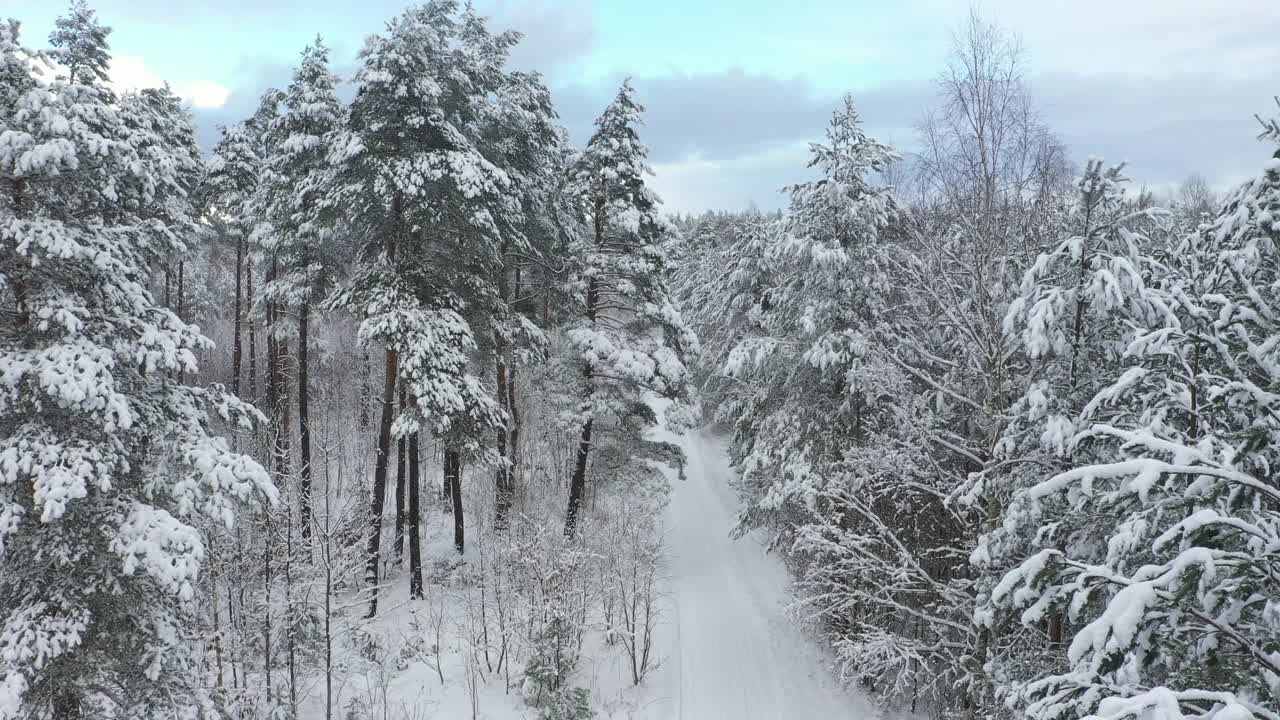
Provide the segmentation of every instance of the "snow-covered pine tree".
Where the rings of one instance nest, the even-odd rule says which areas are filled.
[[[735,300],[760,327],[756,334],[743,338],[729,353],[724,373],[757,387],[761,393],[739,409],[737,432],[746,504],[741,523],[743,528],[764,526],[786,531],[810,516],[815,493],[832,478],[821,466],[840,457],[834,446],[863,441],[873,422],[876,388],[893,368],[884,368],[868,353],[888,303],[888,278],[882,268],[883,235],[896,210],[889,188],[874,185],[870,175],[887,167],[894,157],[891,149],[866,135],[849,96],[841,109],[834,113],[824,143],[812,143],[810,166],[819,170],[819,179],[789,187],[790,203],[785,217],[755,242],[762,244],[758,250],[748,243],[733,277],[740,299]]]
[[[17,45],[16,24],[0,25],[0,70],[17,84],[5,88],[0,127],[0,214],[6,218],[0,233],[0,280],[13,321],[0,330],[0,563],[0,717],[185,718],[217,714],[216,703],[200,671],[203,662],[192,636],[192,603],[204,551],[201,524],[231,522],[238,503],[259,499],[274,500],[275,491],[262,468],[213,433],[216,422],[246,425],[259,415],[218,388],[196,388],[178,381],[176,373],[195,371],[194,353],[211,343],[152,297],[145,284],[147,267],[183,249],[178,239],[145,211],[160,198],[182,194],[182,179],[146,128],[130,126],[92,68],[106,65],[105,28],[62,23],[56,42],[88,60],[69,79],[39,80],[33,67],[42,57]]]
[[[698,341],[673,304],[668,289],[666,254],[663,244],[675,229],[660,213],[660,200],[645,183],[648,151],[637,134],[643,110],[628,79],[595,123],[595,131],[572,171],[573,182],[588,228],[573,251],[580,264],[570,278],[579,314],[567,331],[572,364],[581,364],[582,381],[570,421],[579,431],[579,440],[570,485],[564,533],[571,538],[576,532],[593,451],[596,475],[621,477],[654,471],[645,459],[683,466],[683,459],[676,445],[644,439],[644,431],[658,421],[645,396],[649,393],[673,400],[666,413],[669,426],[676,429],[692,420],[690,375],[685,365],[698,353]]]
[[[252,127],[244,123],[222,128],[221,137],[207,165],[203,199],[209,212],[216,214],[225,221],[235,247],[235,277],[232,360],[232,393],[240,398],[244,359],[244,330],[246,318],[251,316],[247,307],[245,287],[249,272],[246,264],[248,249],[247,245],[254,223],[250,204],[261,172],[261,159],[257,151]],[[252,300],[251,290],[248,299]]]
[[[811,163],[820,173],[817,180],[792,187],[789,211],[772,226],[753,224],[727,264],[744,335],[728,354],[720,414],[735,421],[735,447],[748,506],[740,528],[767,527],[786,543],[806,600],[840,657],[842,674],[899,699],[952,688],[968,638],[963,589],[956,577],[967,561],[950,543],[963,520],[945,508],[946,479],[930,461],[928,432],[935,419],[916,378],[894,361],[904,350],[898,335],[904,302],[891,274],[896,252],[895,222],[900,212],[890,188],[873,182],[895,160],[890,148],[865,135],[850,99],[834,115],[825,143],[814,145]]]
[[[110,54],[107,40],[112,28],[99,24],[94,11],[88,7],[86,0],[72,0],[67,14],[55,19],[55,29],[50,36],[50,43],[55,49],[52,54],[68,74],[67,81],[73,84],[100,85],[109,80]]]
[[[481,98],[494,89],[485,85],[487,65],[494,61],[463,43],[457,2],[442,0],[411,8],[389,22],[384,34],[370,37],[362,51],[357,93],[349,109],[349,131],[336,145],[331,159],[340,168],[340,181],[325,201],[344,208],[361,253],[353,277],[332,300],[332,306],[348,308],[361,318],[361,342],[385,346],[383,405],[379,427],[369,534],[367,578],[373,586],[379,575],[382,518],[392,434],[411,435],[425,424],[454,448],[481,451],[480,443],[501,425],[501,409],[468,367],[476,338],[462,311],[475,294],[489,294],[500,241],[499,217],[516,212],[504,194],[509,186],[509,177],[480,154],[470,135]],[[393,428],[395,388],[403,380],[410,394],[409,407]],[[369,610],[376,613],[376,591]]]
[[[520,213],[505,222],[499,265],[495,269],[497,295],[491,318],[497,399],[507,418],[495,437],[498,460],[495,481],[494,527],[506,528],[514,498],[520,433],[516,393],[518,368],[535,359],[546,359],[548,339],[533,317],[527,271],[554,261],[555,249],[568,234],[565,224],[571,221],[570,195],[563,190],[570,149],[564,130],[558,125],[549,91],[537,73],[512,72],[505,76],[480,126],[480,144],[485,156],[501,168],[510,180],[509,194],[518,200]]]
[[[776,219],[755,211],[740,216],[709,214],[695,222],[686,233],[685,258],[672,284],[682,312],[698,336],[701,349],[699,362],[693,369],[701,401],[714,419],[732,426],[743,410],[744,404],[760,394],[754,378],[726,377],[723,372],[732,350],[745,338],[762,334],[759,306],[772,280],[765,254]]]
[[[1151,255],[1151,242],[1138,231],[1150,214],[1125,197],[1123,166],[1105,167],[1101,160],[1091,158],[1077,184],[1076,198],[1061,215],[1063,239],[1036,259],[1024,274],[1018,293],[1012,300],[1003,326],[1014,352],[1010,360],[1026,369],[1026,391],[1012,403],[990,467],[974,475],[960,506],[1007,507],[1015,493],[1053,473],[1090,460],[1088,447],[1069,448],[1073,437],[1088,425],[1124,408],[1097,407],[1082,415],[1102,389],[1135,362],[1126,353],[1139,328],[1161,326],[1166,321],[1164,304],[1153,301],[1151,289],[1167,272]],[[995,526],[979,539],[971,559],[979,572],[977,624],[990,639],[999,693],[1061,667],[1061,644],[1068,627],[1060,607],[1045,607],[1038,618],[1024,617],[1028,629],[1020,631],[1018,623],[997,623],[988,605],[990,591],[1013,559],[1035,542],[1027,527]],[[1075,515],[1068,507],[1054,506],[1054,526],[1086,545],[1093,529],[1089,514]]]
[[[196,224],[196,195],[205,171],[195,139],[194,118],[168,86],[124,94],[118,107],[124,122],[140,140],[135,145],[135,150],[149,164],[172,167],[173,182],[158,187],[148,202],[136,210],[140,217],[150,221],[151,232],[176,238],[180,241],[165,258],[161,269],[162,279],[152,284],[153,290],[162,282],[165,305],[176,312],[181,319],[186,319],[186,278],[187,258],[201,236]],[[158,245],[166,242],[162,236],[153,241]]]
[[[328,69],[328,50],[319,38],[304,50],[291,82],[280,96],[281,110],[265,131],[271,135],[272,152],[257,188],[261,219],[272,227],[264,236],[264,251],[271,255],[274,266],[273,279],[262,287],[262,298],[273,305],[276,313],[292,312],[297,318],[297,398],[299,433],[298,497],[301,535],[305,544],[311,534],[311,432],[309,406],[310,328],[312,305],[329,294],[338,274],[342,251],[336,230],[338,220],[332,208],[319,201],[333,183],[328,158],[343,121],[343,109],[336,93],[337,79]]]
[[[1276,641],[1280,631],[1280,500],[1273,475],[1280,446],[1280,363],[1277,354],[1280,266],[1280,158],[1267,159],[1263,172],[1228,196],[1215,221],[1190,237],[1174,255],[1182,259],[1146,297],[1163,312],[1162,322],[1139,325],[1126,351],[1131,365],[1102,387],[1072,422],[1075,432],[1064,440],[1068,468],[1021,491],[1006,515],[1004,528],[1029,534],[1040,548],[1004,577],[992,592],[992,606],[1021,612],[1021,621],[1035,625],[1052,609],[1065,611],[1071,632],[1064,667],[1018,687],[1027,715],[1035,718],[1280,719],[1280,669]],[[1071,515],[1062,523],[1045,511],[1065,507]]]

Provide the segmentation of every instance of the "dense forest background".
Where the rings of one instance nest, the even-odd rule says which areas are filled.
[[[835,675],[902,713],[943,717],[1280,719],[1280,488],[1273,470],[1279,430],[1280,123],[1262,116],[1257,175],[1222,194],[1194,176],[1167,197],[1129,185],[1122,165],[1078,157],[1044,124],[1022,82],[1022,49],[1010,35],[973,11],[962,23],[911,153],[869,137],[849,96],[811,150],[807,181],[785,188],[786,209],[670,217],[649,187],[641,101],[624,82],[581,149],[569,142],[541,76],[506,67],[518,33],[495,33],[470,6],[436,0],[404,11],[364,44],[348,101],[321,39],[303,50],[288,87],[266,91],[255,113],[200,149],[190,113],[168,87],[118,94],[109,87],[110,31],[78,0],[39,49],[10,21],[0,25],[0,378],[0,718],[408,718],[526,712],[549,719],[625,714],[600,702],[583,657],[618,657],[628,685],[643,686],[655,665],[663,595],[663,518],[671,480],[683,481],[685,454],[668,436],[704,424],[728,434],[743,507],[738,533],[766,533],[796,579],[796,613],[831,651]]]

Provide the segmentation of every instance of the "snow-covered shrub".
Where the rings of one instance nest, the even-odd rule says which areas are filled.
[[[661,580],[660,573],[663,556],[663,543],[659,518],[660,505],[638,502],[625,496],[609,498],[603,505],[608,510],[596,514],[598,527],[592,538],[597,542],[602,583],[600,592],[605,613],[606,642],[619,644],[628,661],[633,683],[638,686],[659,659],[654,657],[655,631],[662,612]]]
[[[588,720],[596,715],[590,706],[590,694],[586,689],[579,687],[563,687],[546,695],[535,704],[539,709],[538,720]]]

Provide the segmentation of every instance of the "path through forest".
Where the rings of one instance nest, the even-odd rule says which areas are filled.
[[[786,610],[792,598],[788,574],[776,555],[765,553],[762,537],[754,534],[736,540],[729,536],[738,512],[738,500],[729,483],[733,476],[723,439],[708,430],[696,430],[673,440],[683,446],[688,458],[685,481],[672,478],[672,495],[666,518],[668,613],[658,636],[664,664],[657,670],[665,696],[654,701],[643,715],[688,720],[711,718],[814,720],[867,719],[880,717],[872,703],[840,687],[834,680],[815,641]]]

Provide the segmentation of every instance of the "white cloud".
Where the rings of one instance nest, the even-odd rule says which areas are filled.
[[[808,142],[793,142],[742,156],[716,160],[693,154],[677,161],[652,163],[655,175],[649,179],[650,185],[662,199],[664,210],[675,213],[695,213],[710,209],[735,210],[753,206],[766,210],[772,210],[786,204],[786,196],[780,192],[782,185],[808,179],[812,173],[805,168],[809,152]]]
[[[119,92],[164,86],[165,80],[149,68],[141,56],[127,55],[119,55],[113,58],[109,72],[111,78],[110,85]],[[170,82],[172,89],[178,96],[191,103],[194,108],[211,109],[222,107],[230,95],[230,89],[218,83],[206,79],[182,82]]]

